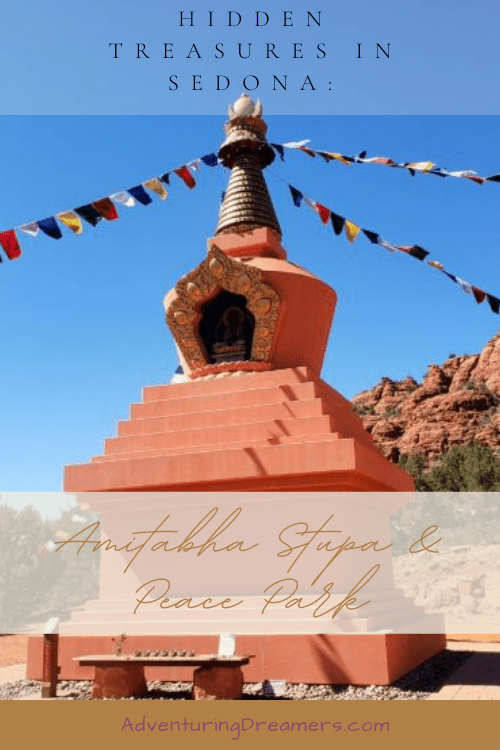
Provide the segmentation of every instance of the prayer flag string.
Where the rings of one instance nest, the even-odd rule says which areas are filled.
[[[291,184],[287,183],[294,206],[298,208],[305,204],[318,215],[323,224],[331,223],[334,232],[338,237],[344,232],[349,243],[354,243],[360,233],[366,237],[371,244],[375,244],[391,252],[399,251],[416,259],[441,272],[457,285],[466,293],[474,297],[475,301],[480,304],[486,299],[493,313],[500,314],[500,299],[493,295],[473,285],[459,277],[447,271],[439,261],[427,260],[429,251],[418,245],[401,245],[392,243],[385,240],[376,232],[364,228],[352,221],[340,215],[329,208],[315,201]]]
[[[167,186],[170,185],[170,174],[175,174],[190,190],[197,185],[193,173],[199,170],[201,166],[216,167],[220,163],[216,153],[210,153],[164,173],[160,176],[147,179],[138,184],[83,205],[55,213],[47,218],[25,223],[0,233],[0,246],[9,260],[18,259],[21,254],[19,236],[21,232],[33,237],[39,236],[40,232],[54,239],[59,239],[63,237],[61,225],[74,234],[82,234],[85,223],[93,227],[103,220],[110,221],[117,220],[119,216],[116,206],[134,207],[138,203],[147,206],[153,202],[150,193],[158,196],[162,200],[166,200],[168,196]],[[0,264],[4,260],[0,254]]]
[[[281,144],[271,144],[283,162],[285,158],[285,149],[292,149],[301,151],[311,157],[320,156],[325,162],[337,161],[347,166],[355,164],[377,164],[399,169],[405,169],[413,176],[418,172],[432,175],[444,178],[449,177],[466,179],[480,185],[486,182],[495,182],[500,183],[500,174],[493,174],[487,177],[480,176],[473,170],[450,170],[437,166],[434,162],[428,161],[397,162],[391,158],[380,156],[368,157],[366,151],[362,151],[355,155],[348,155],[335,152],[320,150],[314,150],[308,146],[309,140],[305,140],[298,142],[289,142]]]

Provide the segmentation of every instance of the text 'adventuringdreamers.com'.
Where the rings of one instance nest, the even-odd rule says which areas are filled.
[[[295,722],[259,721],[249,718],[244,718],[235,722],[225,721],[191,721],[186,718],[182,721],[155,721],[149,722],[144,715],[141,722],[132,722],[127,716],[121,727],[121,732],[183,732],[187,733],[206,732],[211,733],[218,732],[231,734],[233,740],[237,740],[246,732],[256,733],[277,732],[284,733],[297,732],[301,733],[318,732],[337,732],[341,731],[358,732],[389,731],[389,722],[351,722],[345,725],[341,722],[321,721],[309,721]]]

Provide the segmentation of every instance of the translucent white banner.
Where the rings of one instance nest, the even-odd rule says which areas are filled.
[[[66,508],[57,520],[45,521],[41,514],[44,492],[22,495],[33,507],[17,510],[0,504],[0,632],[43,632],[49,619],[57,618],[59,633],[81,635],[153,634],[372,633],[499,633],[500,617],[499,494],[495,493],[301,493],[94,493],[60,498]]]
[[[499,104],[494,92],[499,61],[497,4],[487,0],[476,0],[472,13],[469,3],[454,3],[452,15],[446,4],[423,0],[419,3],[355,0],[345,3],[319,3],[313,9],[296,0],[258,4],[236,2],[221,9],[204,0],[194,0],[187,9],[156,0],[143,4],[126,3],[126,12],[104,14],[99,0],[73,5],[69,14],[66,0],[25,0],[7,4],[3,21],[3,75],[0,79],[3,109],[6,114],[134,114],[219,114],[244,90],[263,99],[275,114],[498,114]]]

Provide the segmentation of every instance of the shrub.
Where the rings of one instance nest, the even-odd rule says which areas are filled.
[[[369,405],[370,406],[366,406],[355,404],[351,404],[351,405],[353,409],[359,416],[363,416],[369,414],[374,414],[375,410],[373,406]]]
[[[469,380],[462,386],[462,390],[477,390],[477,386],[475,382],[470,380]]]
[[[425,471],[426,466],[424,458],[420,455],[406,456],[401,457],[399,465],[414,476],[417,491],[452,492],[491,492],[500,490],[500,459],[489,447],[476,443],[468,445],[455,447],[441,457],[438,463],[429,471]]]
[[[500,489],[500,457],[488,447],[475,443],[469,445],[456,447],[445,454],[431,470],[426,470],[425,459],[421,455],[403,456],[398,463],[414,476],[418,495],[392,519],[394,554],[402,554],[408,551],[408,545],[427,527],[437,525],[443,541],[439,546],[443,548],[464,544],[474,545],[483,544],[500,544],[498,521],[499,506],[498,495],[487,494]],[[456,492],[466,492],[471,494],[456,497]]]
[[[385,410],[385,416],[388,417],[395,417],[399,416],[401,412],[399,408],[390,408]]]

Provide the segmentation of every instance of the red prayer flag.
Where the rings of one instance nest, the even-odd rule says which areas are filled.
[[[474,286],[472,286],[472,291],[476,301],[479,304],[483,302],[486,296],[486,293]]]
[[[305,153],[314,158],[316,154],[315,153],[314,151],[306,147],[303,146],[298,148]]]
[[[395,245],[398,249],[422,261],[429,255],[429,252],[417,245],[411,246],[405,246]]]
[[[14,259],[18,258],[21,254],[21,249],[18,242],[16,234],[14,230],[11,230],[0,233],[0,242],[6,254],[9,259]]]
[[[376,157],[371,160],[373,164],[374,163],[384,165],[391,165],[395,164],[394,160],[390,158],[382,157]]]
[[[92,205],[105,219],[110,221],[115,220],[119,218],[116,208],[111,199],[107,197],[94,202]]]
[[[191,189],[196,186],[196,182],[193,176],[189,170],[186,166],[183,166],[178,169],[174,170],[176,175],[183,180],[187,187]]]
[[[472,180],[478,184],[483,184],[486,178],[481,177],[477,176],[469,175],[465,175],[466,179]]]
[[[316,203],[315,208],[318,213],[320,217],[322,222],[325,224],[330,220],[331,213],[330,209],[329,209],[318,203]]]

